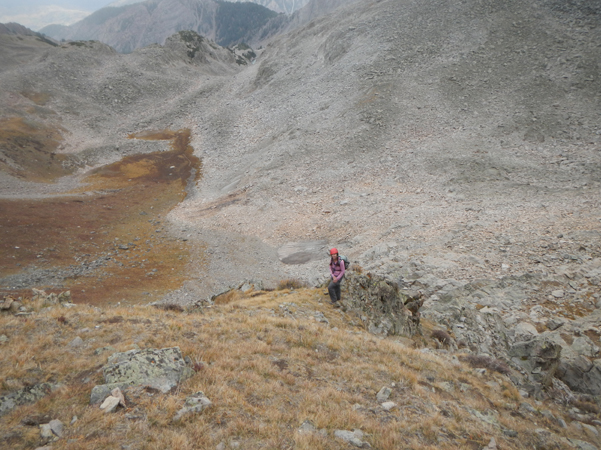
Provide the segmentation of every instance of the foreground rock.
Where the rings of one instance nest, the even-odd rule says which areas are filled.
[[[413,313],[405,304],[414,303],[416,300],[401,292],[397,284],[380,276],[371,274],[360,274],[349,271],[343,284],[342,302],[349,312],[357,315],[371,333],[382,335],[397,335],[412,336],[416,334],[419,328],[418,314],[419,306]]]
[[[95,386],[92,390],[90,403],[95,404],[104,400],[116,387],[122,390],[129,387],[138,386],[153,388],[163,393],[167,393],[181,382],[189,378],[194,374],[194,370],[187,365],[178,346],[164,349],[155,349],[133,350],[121,353],[116,353],[109,357],[108,364],[104,366],[103,373],[106,384]]]

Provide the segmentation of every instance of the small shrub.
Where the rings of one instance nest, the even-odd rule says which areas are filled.
[[[244,297],[243,293],[241,291],[237,290],[231,290],[227,292],[218,296],[214,299],[214,303],[217,305],[224,305],[230,303],[230,302],[238,300]]]
[[[505,375],[509,375],[511,372],[511,370],[507,364],[500,360],[483,355],[467,355],[459,358],[461,360],[467,363],[474,368],[483,368],[498,372]]]
[[[577,400],[574,400],[571,404],[579,409],[588,413],[597,414],[600,412],[598,405],[594,404],[592,400],[588,402],[588,399],[583,400],[581,396],[581,398]]]
[[[165,304],[153,305],[157,308],[161,309],[165,311],[184,312],[184,308],[180,305],[173,303],[167,303]]]
[[[294,289],[306,288],[306,283],[303,282],[297,279],[287,279],[285,280],[281,280],[278,284],[277,290]]]
[[[452,337],[445,331],[444,330],[436,329],[438,330],[433,330],[431,336],[439,342],[444,345],[450,345],[453,341]]]

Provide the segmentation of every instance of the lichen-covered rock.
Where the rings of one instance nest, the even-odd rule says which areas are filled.
[[[510,348],[509,353],[513,361],[528,371],[529,376],[532,380],[545,386],[549,386],[559,364],[562,347],[549,336],[549,333],[544,333],[534,337],[530,340],[516,343]]]
[[[106,384],[93,387],[90,404],[101,402],[110,394],[113,389],[118,388],[122,390],[132,386],[144,386],[159,390],[164,393],[168,392],[182,381],[191,377],[194,373],[193,369],[187,365],[178,346],[173,348],[157,349],[131,350],[126,352],[113,354],[108,360],[108,364],[104,366],[103,373]]]
[[[399,291],[399,287],[393,282],[374,274],[359,274],[350,271],[342,284],[342,303],[348,311],[357,315],[371,333],[382,335],[396,335],[413,336],[419,329],[419,317],[410,311],[404,304],[411,299]]]
[[[21,405],[33,403],[39,400],[50,393],[55,388],[52,384],[46,383],[42,383],[34,386],[26,387],[0,397],[0,416],[7,414],[9,412],[16,407]]]

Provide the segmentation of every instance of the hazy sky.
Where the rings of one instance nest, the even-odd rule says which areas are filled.
[[[66,25],[73,23],[83,18],[93,12],[113,2],[115,0],[0,0],[0,23],[16,22],[26,26],[36,31],[45,26],[54,23]]]
[[[112,0],[0,0],[0,9],[18,10],[31,9],[43,6],[50,6],[55,5],[67,9],[94,11],[103,7],[112,2]]]

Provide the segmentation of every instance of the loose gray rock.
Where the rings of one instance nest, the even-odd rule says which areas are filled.
[[[176,413],[172,420],[176,422],[180,421],[184,416],[194,413],[198,413],[201,412],[212,405],[212,403],[205,395],[202,391],[200,391],[186,398],[185,406]]]
[[[354,446],[360,448],[369,448],[371,447],[368,443],[361,440],[363,437],[363,432],[357,429],[351,432],[347,430],[334,430],[334,436],[344,441],[349,443]]]
[[[537,414],[537,410],[533,407],[527,402],[522,402],[519,407],[520,411],[523,411],[530,414]]]
[[[59,420],[57,419],[53,419],[55,420],[50,421],[48,425],[49,425],[52,432],[58,437],[62,437],[64,431],[64,427],[63,423]]]
[[[301,425],[298,430],[299,435],[300,434],[312,434],[316,432],[317,430],[313,423],[309,420],[305,420]]]
[[[546,324],[546,326],[549,330],[553,331],[564,325],[566,321],[565,319],[558,318],[554,317],[554,318],[549,319]]]
[[[85,344],[84,343],[83,339],[80,337],[78,336],[72,340],[68,345],[68,346],[72,348],[76,348],[80,347]]]
[[[386,401],[390,396],[392,392],[392,390],[385,386],[380,389],[376,396],[378,403],[382,403]]]
[[[495,440],[493,436],[486,447],[484,447],[484,450],[495,450],[497,449],[497,445]]]

